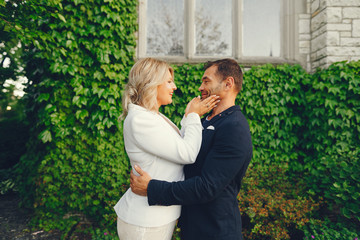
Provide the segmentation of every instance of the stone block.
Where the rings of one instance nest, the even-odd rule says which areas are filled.
[[[327,25],[322,26],[320,29],[319,29],[311,33],[313,39],[319,36],[320,35],[321,35],[327,32]]]
[[[329,7],[326,9],[327,13],[327,22],[330,23],[341,23],[342,21],[342,8],[340,7]]]
[[[358,19],[360,18],[360,8],[359,6],[357,7],[344,7],[343,10],[343,18]]]
[[[360,19],[355,19],[357,20],[353,20],[352,35],[354,37],[360,37]]]
[[[347,46],[360,47],[360,38],[341,38],[340,42],[341,46]]]
[[[322,66],[326,65],[328,63],[328,59],[327,58],[323,58],[319,60],[319,65]]]
[[[316,16],[312,17],[311,22],[311,31],[313,32],[318,29],[325,25],[326,25],[327,21],[326,16],[326,12],[324,11],[320,11],[322,12],[319,12]]]
[[[315,62],[313,62],[312,67],[313,65],[312,69],[315,70],[319,67],[319,62],[317,61]]]
[[[351,37],[352,35],[350,31],[344,31],[340,32],[340,37]]]
[[[339,32],[335,31],[329,31],[327,34],[327,38],[326,45],[329,46],[339,46],[340,44],[340,36]]]
[[[310,49],[308,48],[299,48],[299,53],[302,54],[309,54],[310,53]]]
[[[312,63],[314,63],[317,59],[317,54],[315,53],[311,53],[311,54],[310,58]]]
[[[327,49],[329,57],[330,56],[353,56],[360,55],[360,48],[358,47],[328,47]]]
[[[310,34],[299,34],[299,41],[309,41],[311,38]]]
[[[360,0],[327,0],[326,3],[327,6],[341,6],[339,7],[346,6],[360,6]]]
[[[310,42],[308,41],[300,41],[299,43],[299,47],[302,48],[310,48]]]
[[[320,10],[320,0],[315,0],[313,1],[312,1],[310,9],[311,9],[311,14],[314,14],[315,12]]]
[[[311,13],[311,3],[309,1],[311,0],[307,0],[306,8],[306,12],[309,13]]]
[[[335,57],[331,56],[333,57],[329,57],[328,56],[327,61],[331,66],[332,63],[339,62],[347,60],[348,62],[350,59],[350,57],[348,56],[337,56]]]
[[[327,36],[325,32],[324,34],[320,35],[317,37],[313,39],[312,39],[311,43],[311,47],[312,51],[317,51],[321,49],[326,45],[327,41]]]
[[[351,31],[352,27],[352,25],[350,24],[327,24],[327,30],[330,31]]]
[[[327,57],[329,55],[328,52],[327,47],[324,47],[318,51],[317,52],[317,59],[319,59]]]
[[[300,35],[302,33],[310,33],[310,20],[308,19],[303,19],[299,20],[299,31]]]
[[[360,60],[360,56],[352,56],[350,59],[350,61],[359,61]]]
[[[299,14],[299,19],[302,19],[300,20],[305,19],[310,19],[310,14]]]

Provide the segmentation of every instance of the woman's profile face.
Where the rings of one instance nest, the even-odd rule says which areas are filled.
[[[165,80],[162,84],[157,87],[157,96],[158,106],[166,105],[172,103],[172,97],[174,90],[176,90],[177,89],[170,71],[168,71],[166,75]]]

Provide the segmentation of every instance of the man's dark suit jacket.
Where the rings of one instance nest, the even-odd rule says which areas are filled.
[[[181,238],[187,240],[242,240],[242,223],[237,199],[237,195],[240,189],[241,181],[244,176],[252,156],[252,145],[250,132],[248,123],[241,111],[239,106],[233,106],[214,117],[209,121],[203,119],[203,132],[202,145],[195,164],[185,166],[184,170],[186,180],[184,181],[171,183],[157,180],[151,180],[148,186],[147,192],[149,205],[183,205],[179,225],[181,229]]]

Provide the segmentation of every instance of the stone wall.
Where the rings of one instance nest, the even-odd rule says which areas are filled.
[[[308,14],[302,14],[299,19],[299,51],[304,54],[308,54],[306,67],[308,71],[314,71],[319,67],[328,67],[331,63],[339,61],[347,60],[351,61],[360,59],[360,0],[307,0]]]
[[[311,33],[310,28],[311,24],[310,5],[309,0],[307,0],[307,2],[306,13],[302,14],[299,15],[299,53],[305,56],[306,62],[301,64],[309,71],[311,70],[311,63],[310,54],[311,50],[310,46],[311,42]]]

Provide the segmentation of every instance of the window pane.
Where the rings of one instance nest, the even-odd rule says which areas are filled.
[[[148,0],[147,5],[147,22],[146,20],[147,28],[147,49],[146,51],[147,55],[164,56],[170,56],[183,55],[184,51],[184,0]]]
[[[243,0],[243,55],[248,56],[280,56],[280,0]]]
[[[230,56],[232,52],[232,0],[197,0],[196,3],[195,21],[196,37],[196,55],[215,55]]]

